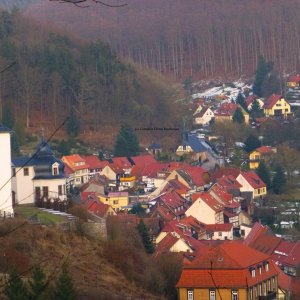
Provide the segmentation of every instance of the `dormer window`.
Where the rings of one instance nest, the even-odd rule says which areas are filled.
[[[269,265],[268,261],[264,261],[263,264],[266,272],[270,271],[269,270]]]
[[[250,267],[249,270],[250,272],[252,277],[255,277],[255,268],[254,267]]]
[[[52,175],[55,175],[53,176],[59,175],[59,165],[60,164],[56,163],[52,165]]]

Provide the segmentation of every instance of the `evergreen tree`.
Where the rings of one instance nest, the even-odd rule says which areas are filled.
[[[145,225],[142,219],[141,219],[139,224],[137,228],[140,235],[142,239],[146,252],[150,254],[153,253],[154,253],[155,250],[152,241],[150,239],[147,227]]]
[[[265,79],[266,79],[271,68],[271,64],[266,61],[263,56],[260,56],[258,62],[256,73],[255,80],[253,87],[253,92],[257,95],[261,97],[262,95],[262,86]]]
[[[66,264],[63,264],[61,273],[56,284],[56,288],[54,294],[54,299],[57,300],[73,300],[77,299],[76,292],[73,282],[73,281],[70,275]]]
[[[125,124],[123,124],[120,129],[118,136],[117,136],[114,148],[114,152],[115,156],[127,156],[125,157],[136,156],[139,152],[139,144],[138,139],[135,133],[131,127]]]
[[[241,109],[241,108],[238,107],[235,111],[233,115],[233,122],[235,122],[241,124],[245,122],[245,118]]]
[[[269,190],[271,187],[271,180],[269,171],[267,167],[263,161],[261,161],[258,168],[257,168],[256,172],[259,177],[263,180]]]
[[[191,75],[189,76],[185,79],[183,83],[184,85],[184,89],[190,93],[192,92],[192,82],[193,84],[192,80],[192,76]]]
[[[33,268],[32,278],[29,282],[30,292],[29,290],[30,298],[30,299],[41,300],[45,300],[49,299],[49,296],[46,287],[47,289],[46,278],[42,268],[38,265]]]
[[[286,183],[286,177],[284,171],[284,170],[281,165],[278,165],[275,170],[275,174],[273,178],[272,183],[273,192],[276,194],[281,194],[284,190]]]
[[[250,134],[247,138],[244,143],[245,144],[245,148],[244,146],[245,151],[249,153],[255,149],[261,146],[261,143],[258,138],[254,135]]]
[[[12,272],[10,273],[8,281],[7,281],[5,286],[4,293],[9,300],[28,300],[28,291],[26,286],[23,282],[21,278],[17,273],[16,270],[12,270]]]
[[[251,110],[251,116],[255,118],[262,115],[262,110],[259,103],[257,99],[254,99],[253,103],[252,101]]]
[[[280,80],[276,74],[271,74],[265,78],[262,84],[261,89],[262,96],[265,97],[272,95],[273,93],[277,94],[281,94],[281,85]]]
[[[78,136],[80,129],[80,125],[78,120],[74,111],[74,109],[72,109],[71,112],[70,117],[67,123],[67,130],[68,134],[74,137]]]
[[[236,99],[236,103],[240,105],[241,107],[247,111],[247,105],[244,97],[241,92],[240,92],[237,97]]]

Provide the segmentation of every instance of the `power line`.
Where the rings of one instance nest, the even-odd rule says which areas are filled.
[[[16,174],[11,175],[9,179],[0,187],[0,192],[12,179],[12,178],[26,166],[36,157],[41,150],[40,147],[32,156],[28,158],[24,164],[14,173]],[[46,141],[47,144],[50,141],[60,128],[62,128],[69,119],[71,117],[67,117],[54,131]]]

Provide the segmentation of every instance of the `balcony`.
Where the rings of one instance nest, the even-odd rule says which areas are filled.
[[[122,176],[124,177],[120,177],[120,182],[131,182],[136,180],[136,177],[134,176],[130,176],[126,177],[128,176]]]

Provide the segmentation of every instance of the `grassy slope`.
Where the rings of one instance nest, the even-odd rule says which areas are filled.
[[[69,262],[69,268],[81,299],[114,299],[124,299],[131,297],[130,299],[161,299],[146,292],[127,280],[122,273],[104,259],[102,255],[103,248],[101,242],[91,241],[75,234],[62,232],[55,229],[47,228],[35,225],[26,224],[7,236],[5,233],[20,225],[25,220],[21,219],[8,220],[0,224],[0,233],[5,244],[0,251],[0,272],[4,272],[7,265],[4,253],[13,253],[12,257],[10,261],[14,261],[22,272],[34,264],[42,260],[46,260],[42,265],[47,274],[55,273],[55,278],[59,274],[59,267],[66,257]],[[25,276],[29,276],[28,272]]]

